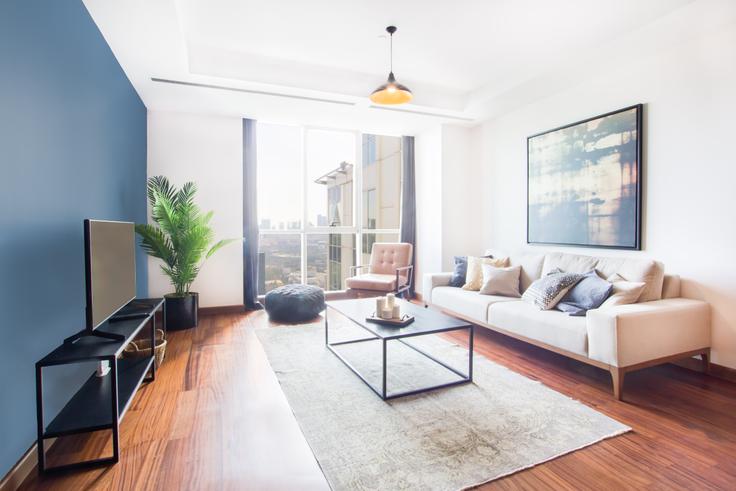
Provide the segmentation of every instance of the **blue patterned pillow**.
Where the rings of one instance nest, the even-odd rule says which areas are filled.
[[[586,315],[587,310],[596,309],[606,300],[613,290],[613,284],[600,278],[594,270],[584,274],[582,279],[572,288],[567,292],[560,302],[556,305],[556,309],[567,313],[574,316],[582,316]]]
[[[450,281],[449,286],[456,287],[461,287],[465,284],[467,271],[467,256],[454,256],[454,270]]]
[[[542,310],[549,310],[553,308],[576,283],[582,279],[584,275],[576,273],[553,272],[533,282],[522,295],[522,299],[534,305]]]

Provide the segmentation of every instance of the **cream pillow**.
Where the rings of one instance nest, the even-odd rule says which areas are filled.
[[[619,305],[624,305],[636,303],[642,295],[647,285],[645,282],[633,282],[624,280],[620,275],[615,274],[606,279],[613,284],[613,292],[599,308],[602,309]]]
[[[487,258],[468,256],[467,261],[467,266],[466,281],[462,288],[463,290],[479,291],[483,285],[483,274],[482,265],[488,265],[500,268],[507,267],[509,264],[509,258]]]
[[[482,264],[483,278],[483,285],[480,290],[479,294],[490,295],[497,295],[511,297],[520,297],[519,287],[521,270],[521,266],[499,268],[486,264]]]

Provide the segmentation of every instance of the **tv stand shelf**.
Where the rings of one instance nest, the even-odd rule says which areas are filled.
[[[164,299],[136,299],[121,310],[122,319],[114,318],[97,327],[101,331],[123,336],[121,341],[90,335],[73,336],[74,341],[64,343],[36,363],[37,427],[39,472],[112,464],[119,460],[119,424],[126,412],[137,390],[144,381],[154,381],[156,369],[153,355],[143,358],[117,359],[125,348],[149,323],[152,346],[155,339],[156,324],[155,313],[161,309],[165,326]],[[111,372],[101,378],[93,373],[48,425],[44,425],[43,408],[43,368],[88,361],[109,361]],[[113,456],[48,468],[45,464],[44,440],[68,435],[110,429],[113,437]],[[150,370],[151,375],[148,379],[144,378]],[[130,311],[135,311],[135,316],[130,317]]]

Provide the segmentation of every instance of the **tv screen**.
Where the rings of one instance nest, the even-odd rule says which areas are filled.
[[[87,313],[87,329],[94,329],[135,298],[136,294],[135,239],[134,224],[129,222],[89,220],[84,221],[85,242]]]

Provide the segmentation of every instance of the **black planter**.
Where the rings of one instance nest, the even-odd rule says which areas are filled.
[[[196,327],[198,323],[198,293],[191,292],[190,294],[182,297],[173,294],[165,295],[166,321],[166,330],[181,330]]]

